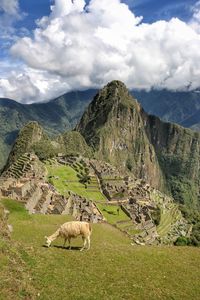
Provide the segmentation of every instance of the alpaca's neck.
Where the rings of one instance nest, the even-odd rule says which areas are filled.
[[[52,240],[51,241],[51,242],[55,240],[59,235],[59,228],[55,233],[48,237],[48,239]]]

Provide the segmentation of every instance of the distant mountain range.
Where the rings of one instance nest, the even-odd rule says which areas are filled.
[[[24,125],[30,121],[36,121],[41,124],[47,133],[51,136],[61,133],[73,128],[76,124],[80,118],[85,108],[93,98],[97,90],[87,90],[89,91],[78,92],[74,92],[68,93],[64,95],[46,103],[33,104],[29,105],[21,104],[15,101],[8,99],[0,99],[0,169],[4,165],[6,161],[14,141],[17,136],[19,131]]]
[[[75,127],[82,114],[97,92],[97,90],[86,90],[88,91],[71,92],[45,103],[25,105],[9,99],[0,98],[0,168],[4,165],[11,149],[13,143],[20,129],[29,121],[36,121],[41,124],[47,133],[51,136],[64,132]],[[186,127],[196,130],[200,130],[200,94],[198,91],[192,92],[171,92],[166,90],[156,91],[158,90],[146,91],[136,91],[130,91],[134,98],[138,100],[149,114],[153,114],[166,121],[174,122]]]
[[[182,92],[174,92],[166,90],[152,90],[148,92],[146,91],[135,91],[131,92],[135,99],[136,97],[147,113],[155,115],[161,118],[162,120],[180,124],[181,126],[189,128],[200,131],[200,91]]]

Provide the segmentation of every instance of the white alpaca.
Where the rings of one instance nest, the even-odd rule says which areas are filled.
[[[71,239],[71,238],[75,238],[80,235],[81,235],[84,243],[83,246],[80,251],[86,249],[86,243],[87,245],[87,250],[91,249],[90,248],[90,238],[92,231],[91,225],[89,223],[85,222],[75,221],[70,221],[72,222],[67,222],[60,226],[60,227],[55,233],[48,237],[45,237],[46,241],[46,246],[49,247],[50,247],[51,243],[57,238],[60,237],[64,238],[64,243],[63,247],[64,247],[67,240],[68,240],[69,244],[69,249],[71,249],[71,243],[70,245]]]

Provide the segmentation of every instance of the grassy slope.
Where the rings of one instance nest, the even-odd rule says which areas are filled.
[[[66,216],[50,216],[36,215],[28,216],[24,209],[10,201],[4,201],[4,203],[11,212],[9,221],[14,227],[12,238],[20,243],[29,254],[25,257],[26,263],[32,267],[32,284],[37,289],[40,294],[40,299],[107,299],[177,299],[199,299],[200,287],[199,283],[200,275],[200,251],[198,248],[158,247],[134,247],[130,245],[130,241],[118,231],[112,227],[105,224],[99,224],[93,225],[92,243],[91,250],[83,252],[75,251],[70,251],[61,247],[63,241],[59,240],[54,242],[52,247],[48,249],[43,246],[44,236],[52,233],[57,227],[68,219]],[[82,244],[81,239],[77,239],[73,241],[73,247],[78,247]]]
[[[37,291],[33,286],[31,280],[31,265],[26,263],[28,259],[31,262],[32,259],[21,244],[17,242],[10,239],[7,224],[7,217],[5,216],[4,209],[0,202],[0,300],[7,299],[36,299]],[[18,208],[18,205],[14,207]]]
[[[58,165],[48,166],[47,164],[48,175],[51,176],[58,177],[58,179],[52,178],[53,183],[60,193],[61,192],[62,194],[66,194],[67,189],[68,190],[78,194],[79,195],[88,199],[100,201],[104,201],[107,199],[100,193],[97,181],[96,181],[94,177],[86,190],[84,186],[84,185],[79,182],[79,178],[77,177],[77,173],[74,169],[69,166]],[[97,188],[93,189],[90,189],[90,186],[94,186]]]

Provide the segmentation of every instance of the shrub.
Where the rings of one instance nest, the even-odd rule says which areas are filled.
[[[186,237],[181,236],[179,237],[178,237],[174,244],[177,246],[186,246],[190,244],[190,239]]]
[[[82,175],[79,181],[81,182],[79,183],[85,184],[89,182],[90,178],[88,175],[84,174],[85,175]]]
[[[133,164],[130,158],[129,157],[126,161],[126,166],[129,171],[132,171],[133,167]]]

